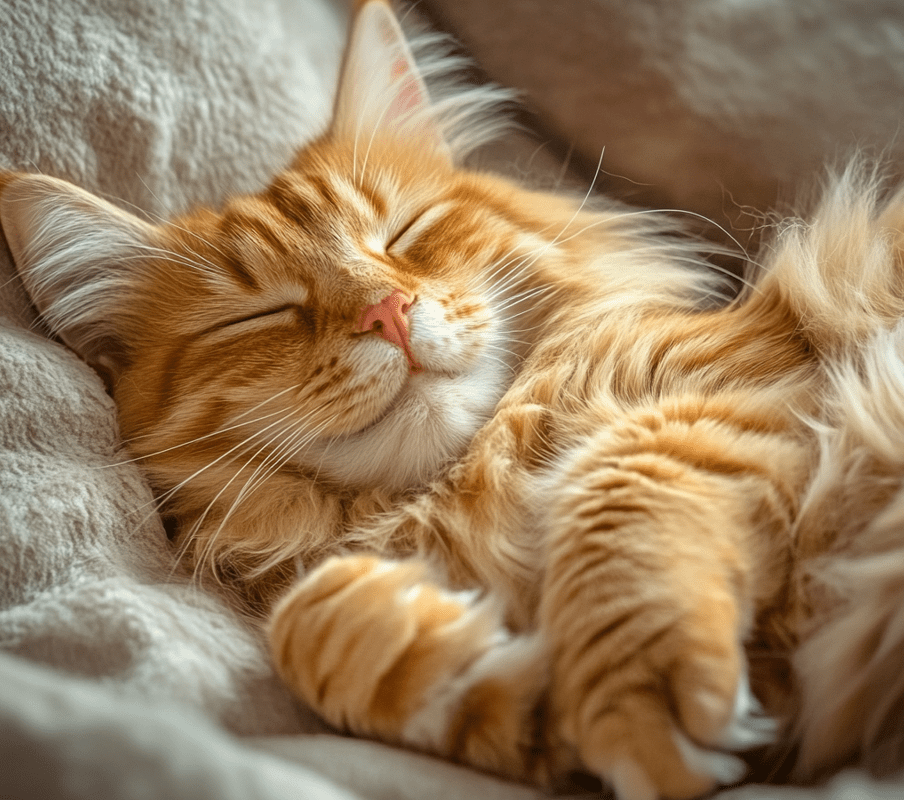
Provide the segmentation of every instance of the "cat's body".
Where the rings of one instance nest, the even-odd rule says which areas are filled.
[[[537,192],[455,166],[439,123],[488,98],[430,102],[385,5],[363,5],[347,56],[333,126],[264,191],[157,228],[51,178],[6,176],[0,184],[0,219],[26,284],[47,321],[70,345],[111,373],[124,436],[179,524],[180,542],[197,570],[233,580],[251,605],[266,608],[290,587],[297,565],[314,570],[294,584],[272,613],[270,633],[277,665],[291,687],[333,723],[348,730],[420,748],[518,778],[542,780],[578,767],[610,780],[623,798],[686,797],[741,777],[740,761],[721,751],[763,744],[771,734],[749,693],[744,645],[752,649],[754,689],[786,723],[781,744],[800,743],[800,774],[809,776],[876,753],[880,767],[901,763],[900,685],[876,688],[903,648],[894,624],[901,583],[896,518],[904,449],[896,325],[904,313],[904,199],[877,200],[876,184],[850,171],[829,191],[813,225],[790,224],[779,235],[765,272],[732,303],[720,299],[721,284],[660,216],[618,207],[589,209],[582,199]],[[870,628],[852,630],[866,608]]]

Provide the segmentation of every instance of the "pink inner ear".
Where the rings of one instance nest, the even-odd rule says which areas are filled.
[[[425,100],[417,78],[413,75],[405,58],[398,56],[394,59],[391,69],[391,78],[393,83],[403,82],[401,87],[395,96],[388,112],[390,119],[396,119],[415,110],[424,106]]]

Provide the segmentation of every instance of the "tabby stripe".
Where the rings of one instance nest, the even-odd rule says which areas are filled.
[[[768,480],[773,477],[768,468],[751,462],[730,458],[726,453],[706,452],[699,441],[691,442],[667,442],[657,441],[645,448],[645,452],[654,452],[693,468],[711,473],[732,476],[742,474],[750,474],[759,476]]]
[[[235,256],[227,253],[223,263],[239,282],[252,291],[256,292],[260,290],[259,284],[241,260]]]
[[[308,177],[308,182],[327,203],[332,206],[334,210],[339,211],[343,210],[344,205],[339,198],[334,188],[327,183],[321,176],[314,175]]]
[[[560,576],[556,583],[566,583],[569,587],[564,593],[556,596],[556,603],[561,607],[569,606],[585,591],[587,579],[597,584],[602,583],[602,578],[606,577],[606,586],[616,599],[618,594],[614,591],[619,585],[617,576],[596,574],[591,580],[585,577],[598,569],[610,572],[609,568],[617,565],[621,571],[626,566],[640,570],[649,567],[643,560],[633,557],[637,554],[617,553],[607,553],[599,557],[585,562],[580,560],[580,565],[572,571],[577,574]],[[593,603],[600,604],[606,601],[597,594]],[[629,589],[631,581],[624,577],[621,584],[628,584]],[[584,577],[583,581],[579,579]]]
[[[374,188],[363,184],[356,185],[358,191],[371,206],[378,216],[385,217],[387,213],[387,206],[383,199],[379,196]]]
[[[614,713],[619,712],[625,698],[634,697],[638,695],[648,695],[654,704],[658,705],[662,697],[662,688],[660,683],[645,682],[637,685],[622,688],[619,692],[619,697],[611,702],[594,711],[586,727],[588,727]]]
[[[279,213],[290,222],[304,229],[316,227],[322,220],[323,216],[310,202],[310,201],[294,188],[284,176],[276,179],[265,192],[265,196]]]
[[[235,226],[240,229],[244,228],[251,231],[267,244],[279,257],[288,257],[289,251],[285,242],[273,228],[264,220],[250,214],[232,214],[231,218]]]
[[[607,678],[631,664],[643,651],[651,648],[671,633],[674,626],[674,621],[670,621],[647,636],[626,652],[621,652],[621,657],[603,664],[586,678],[581,681],[577,695],[584,698],[596,687],[605,682]],[[661,687],[657,687],[656,692],[657,696],[661,696]],[[623,695],[626,690],[620,689],[619,694]],[[587,656],[586,650],[582,650],[582,655]],[[617,708],[617,701],[611,708]]]
[[[642,615],[642,611],[636,608],[632,608],[618,616],[596,632],[580,646],[582,651],[586,652],[594,647],[602,641],[630,622],[637,620],[639,614]]]

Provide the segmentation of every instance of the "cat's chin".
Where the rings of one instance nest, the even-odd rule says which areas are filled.
[[[506,387],[507,369],[492,360],[485,360],[466,373],[453,375],[428,369],[411,373],[403,386],[378,417],[356,432],[322,441],[306,452],[304,466],[315,469],[320,476],[349,486],[397,491],[422,485],[436,475],[446,463],[460,455],[484,422],[488,419]]]

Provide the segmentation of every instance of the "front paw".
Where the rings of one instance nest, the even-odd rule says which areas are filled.
[[[474,592],[451,592],[432,583],[427,566],[415,561],[392,562],[364,555],[330,558],[298,583],[275,608],[270,626],[270,642],[276,666],[290,688],[325,719],[342,730],[429,752],[512,778],[542,781],[547,773],[546,753],[537,740],[536,712],[546,681],[544,651],[535,636],[511,636],[503,627],[496,604]]]
[[[463,671],[491,645],[499,620],[486,603],[475,603],[473,594],[445,592],[430,582],[427,568],[417,561],[391,562],[368,556],[347,556],[328,559],[298,583],[275,608],[270,623],[270,644],[277,668],[289,687],[328,721],[341,729],[391,742],[404,742],[407,728],[427,702],[433,688],[447,682]]]
[[[619,800],[683,800],[705,794],[720,785],[738,782],[746,773],[746,763],[731,753],[771,742],[775,730],[772,721],[762,716],[748,684],[744,655],[733,625],[718,626],[719,615],[704,613],[700,619],[688,616],[653,624],[640,613],[635,619],[626,616],[602,626],[589,626],[565,645],[560,641],[554,667],[555,701],[563,737],[575,747],[584,766],[611,784]]]

